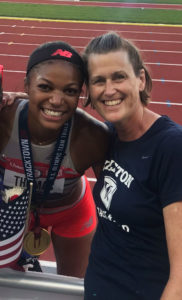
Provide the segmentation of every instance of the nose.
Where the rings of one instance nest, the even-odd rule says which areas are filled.
[[[58,106],[62,104],[64,100],[63,93],[60,91],[54,91],[50,97],[49,100],[50,103],[55,106]]]
[[[105,96],[112,96],[115,92],[115,88],[113,82],[111,80],[107,80],[105,84],[105,88],[104,92]]]

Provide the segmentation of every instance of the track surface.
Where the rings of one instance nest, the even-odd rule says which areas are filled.
[[[4,64],[4,91],[23,91],[23,81],[25,74],[26,65],[29,54],[40,44],[47,41],[56,40],[60,39],[72,44],[80,53],[92,37],[106,32],[109,30],[114,30],[135,42],[138,47],[142,49],[142,53],[146,63],[151,72],[153,80],[153,87],[151,109],[161,114],[166,114],[178,123],[182,124],[182,100],[181,96],[182,90],[182,26],[146,26],[121,24],[74,22],[33,21],[28,20],[8,19],[0,19],[0,64]],[[41,258],[54,261],[52,248]],[[90,170],[87,174],[90,179],[94,180]],[[95,111],[87,110],[97,117]]]

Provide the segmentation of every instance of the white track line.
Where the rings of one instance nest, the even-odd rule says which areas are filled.
[[[154,82],[161,82],[162,84],[167,82],[172,83],[182,83],[182,80],[177,80],[163,79],[155,79],[155,78],[151,80]],[[13,70],[4,70],[4,72],[11,73],[21,73],[25,74],[26,72],[25,71]]]
[[[182,80],[171,80],[163,79],[165,80],[161,79],[152,79],[152,81],[157,82],[167,83],[165,82],[173,83],[182,83]]]
[[[62,30],[77,31],[94,32],[106,32],[109,30],[105,29],[91,29],[77,28],[59,27],[35,26],[17,25],[12,25],[0,24],[0,29],[1,27],[16,28],[22,28],[35,29],[39,29],[56,30]],[[168,32],[164,32],[156,31],[158,32],[148,31],[143,31],[125,30],[116,30],[116,32],[121,33],[133,33],[142,34],[146,34],[153,35],[151,34],[157,35],[155,34],[162,35],[177,35],[181,36],[182,34],[182,33],[176,32],[177,33],[172,32],[166,33]],[[123,27],[130,26],[131,25],[122,25],[122,24],[119,26],[125,26]]]
[[[145,49],[141,49],[141,52],[147,52],[162,53],[171,53],[182,54],[182,51],[175,51],[173,50],[174,51],[168,50],[160,50],[154,49],[156,50],[152,50],[148,49],[150,50]]]
[[[156,62],[145,62],[146,65],[150,65],[165,66],[169,66],[182,67],[182,64],[167,63],[163,62],[164,63]],[[9,57],[28,58],[30,57],[28,55],[24,55],[12,54],[0,53],[0,56]],[[7,72],[10,70],[6,70]]]
[[[182,103],[177,103],[169,102],[171,103],[157,101],[152,101],[149,103],[154,104],[159,104],[164,105],[177,106],[182,106]]]
[[[169,66],[182,67],[182,64],[178,64],[168,63],[152,62],[145,62],[146,65],[150,65],[165,66]]]
[[[147,52],[162,53],[171,53],[182,54],[182,51],[168,50],[162,50],[154,49],[156,50],[146,49],[141,49],[141,52]],[[34,46],[36,47],[40,45],[40,43],[38,44],[33,43],[29,44],[31,43],[27,43],[11,42],[1,42],[0,40],[0,44],[9,45],[7,46],[12,45],[28,46]],[[72,45],[74,48],[78,48],[82,49],[86,48],[84,46]]]
[[[91,37],[85,36],[77,36],[59,35],[55,35],[37,34],[20,33],[4,32],[0,32],[0,35],[8,35],[8,36],[12,35],[13,37],[16,36],[20,36],[37,37],[44,37],[49,38],[47,37],[54,38],[62,38],[79,39],[91,39]],[[182,41],[163,40],[143,39],[133,39],[131,38],[130,40],[135,42],[139,42],[160,43],[165,43],[182,44]]]
[[[41,266],[46,267],[52,267],[56,268],[57,266],[56,267],[56,262],[51,261],[39,260],[41,265]]]

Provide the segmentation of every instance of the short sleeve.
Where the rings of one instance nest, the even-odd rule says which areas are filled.
[[[169,204],[174,203],[172,202],[182,201],[182,134],[175,137],[172,136],[164,141],[159,149],[160,153],[160,159],[158,169],[158,187],[159,197],[161,201],[162,207],[164,207]]]

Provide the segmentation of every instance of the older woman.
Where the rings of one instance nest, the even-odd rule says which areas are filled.
[[[102,300],[182,300],[182,294],[182,155],[182,127],[171,120],[166,116],[162,116],[150,110],[147,106],[152,85],[150,76],[136,47],[130,42],[113,32],[94,38],[85,49],[84,57],[88,70],[88,85],[90,97],[88,101],[107,122],[113,132],[112,148],[106,160],[102,171],[93,190],[99,219],[97,229],[92,244],[90,257],[85,279],[85,300],[97,299]]]

